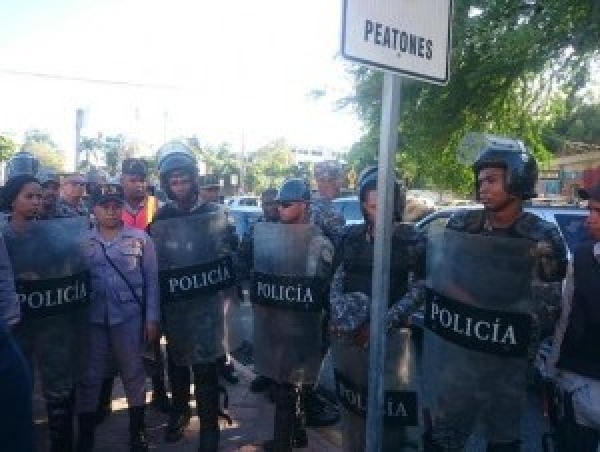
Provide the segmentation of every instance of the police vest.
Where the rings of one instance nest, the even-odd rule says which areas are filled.
[[[154,218],[158,208],[158,202],[156,197],[152,196],[147,196],[146,201],[142,207],[135,213],[133,213],[124,208],[123,210],[122,219],[125,225],[144,231]]]
[[[345,293],[360,292],[371,296],[372,290],[372,279],[374,252],[374,243],[366,240],[366,227],[362,225],[355,225],[349,227],[344,238],[343,254],[341,258],[343,263],[345,276],[343,289]],[[408,286],[409,272],[414,271],[421,274],[424,269],[418,269],[419,264],[415,261],[419,260],[415,253],[418,253],[419,238],[411,225],[401,224],[395,226],[392,238],[392,250],[390,259],[390,276],[389,301],[390,305],[396,302],[406,293]]]

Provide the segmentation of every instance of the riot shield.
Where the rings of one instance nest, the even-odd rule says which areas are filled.
[[[385,393],[384,410],[384,427],[382,448],[383,452],[402,451],[418,451],[422,433],[419,427],[417,358],[410,328],[389,331],[386,341],[386,354],[384,368],[384,389]],[[341,406],[342,433],[343,449],[347,452],[363,452],[366,446],[366,416],[369,367],[369,348],[356,344],[352,338],[340,337],[332,342],[332,350],[334,361],[335,387],[337,396]]]
[[[440,425],[453,425],[462,431],[470,431],[480,422],[488,441],[504,441],[519,437],[521,412],[524,406],[529,349],[532,345],[532,315],[536,307],[530,291],[535,262],[531,252],[533,242],[521,239],[469,234],[445,229],[429,235],[423,369],[426,401],[435,423],[437,418]]]
[[[62,218],[28,222],[23,231],[16,232],[10,224],[6,227],[4,238],[13,269],[18,299],[20,303],[22,319],[16,328],[16,335],[29,360],[35,354],[44,390],[63,396],[72,389],[78,369],[82,329],[86,323],[87,304],[90,291],[90,280],[84,253],[83,236],[89,228],[89,222],[83,218]]]
[[[306,224],[295,225],[261,222],[254,227],[254,268],[251,294],[254,322],[253,326],[255,371],[276,381],[298,384],[315,382],[321,362],[322,309],[327,296],[323,281],[328,276],[321,273],[320,262],[325,261],[331,262],[332,246],[317,226]]]
[[[226,341],[228,337],[225,312],[229,298],[222,292],[234,286],[235,280],[231,246],[228,241],[228,221],[223,211],[179,217],[156,221],[149,228],[156,247],[161,293],[161,304],[165,331],[173,359],[177,365],[192,365],[196,363],[212,361],[225,354],[229,347]]]

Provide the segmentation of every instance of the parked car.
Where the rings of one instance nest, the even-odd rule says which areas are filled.
[[[359,200],[357,196],[349,196],[337,198],[332,201],[334,207],[345,219],[346,225],[357,224],[362,224],[364,221],[362,213],[360,208],[360,204]]]
[[[585,219],[587,215],[587,211],[581,208],[568,206],[553,206],[525,205],[525,211],[533,213],[545,220],[557,225],[566,243],[570,255],[578,244],[588,238],[588,233],[585,227]],[[445,226],[451,215],[460,210],[467,209],[473,209],[474,206],[456,206],[443,208],[429,215],[416,223],[417,227],[426,233],[437,226]]]
[[[525,211],[531,212],[539,216],[545,220],[557,225],[566,243],[569,257],[570,258],[575,248],[581,243],[589,237],[585,224],[587,213],[586,209],[576,207],[525,205]],[[449,207],[443,208],[429,215],[420,221],[416,223],[416,226],[427,234],[434,229],[446,227],[445,226],[452,214],[465,209],[473,209],[473,206]],[[417,326],[422,327],[423,323],[423,312],[416,312],[412,318],[412,323]]]
[[[240,240],[241,240],[246,232],[249,228],[263,213],[261,207],[251,206],[240,206],[228,208],[228,211],[232,217],[235,225],[236,232]]]
[[[244,195],[242,196],[235,196],[225,199],[224,204],[230,208],[234,208],[248,206],[260,207],[260,198],[256,196],[248,195]]]

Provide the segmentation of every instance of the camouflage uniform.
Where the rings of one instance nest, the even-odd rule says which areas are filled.
[[[353,451],[363,451],[365,441],[366,407],[366,389],[368,385],[369,348],[358,340],[358,334],[361,328],[368,325],[370,315],[374,248],[373,240],[367,235],[367,227],[363,225],[353,225],[348,227],[339,253],[341,262],[333,279],[330,296],[332,329],[337,336],[332,344],[336,382],[336,389],[340,403],[344,408],[342,417],[344,450]],[[384,382],[386,394],[402,391],[409,391],[413,402],[409,411],[412,415],[397,420],[393,428],[385,422],[383,451],[419,448],[420,432],[417,427],[416,385],[418,381],[410,330],[406,325],[410,310],[420,303],[420,283],[424,276],[424,241],[422,235],[410,224],[396,224],[393,231],[388,319],[390,329],[388,333]],[[386,413],[386,420],[395,420]],[[392,326],[401,326],[398,330]]]
[[[560,285],[566,269],[566,248],[556,227],[531,213],[522,213],[510,228],[502,229],[490,228],[485,210],[470,210],[454,214],[446,226],[449,230],[468,235],[487,236],[496,240],[508,240],[496,246],[497,253],[487,255],[486,262],[479,262],[480,268],[465,268],[478,263],[469,262],[459,263],[460,256],[454,256],[447,249],[441,256],[427,255],[433,264],[439,259],[448,287],[461,288],[461,283],[488,296],[487,300],[475,295],[474,304],[489,303],[491,309],[513,312],[524,312],[531,321],[531,340],[523,355],[506,355],[466,348],[450,339],[444,340],[427,329],[424,346],[426,375],[432,382],[427,390],[432,408],[432,437],[437,445],[446,451],[462,451],[477,422],[481,422],[487,439],[490,443],[506,445],[507,450],[514,450],[520,438],[520,419],[525,398],[526,376],[528,362],[536,348],[540,330],[553,320],[560,301]],[[513,242],[517,254],[514,263],[523,262],[523,270],[516,270],[503,260],[508,251],[497,246],[506,247]],[[494,268],[504,275],[504,284],[509,284],[514,293],[507,293],[494,284]],[[470,242],[469,246],[484,250],[483,243]],[[439,272],[434,269],[429,277],[434,281]],[[444,295],[459,301],[459,296]],[[447,244],[450,239],[444,235],[443,241]],[[468,298],[461,302],[469,306]],[[526,264],[526,258],[531,259],[531,264]]]
[[[310,208],[310,223],[320,227],[326,236],[330,239],[336,249],[340,245],[344,233],[345,219],[334,207],[332,201],[318,195],[312,198]]]

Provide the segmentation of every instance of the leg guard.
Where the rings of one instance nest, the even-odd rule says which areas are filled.
[[[50,449],[51,452],[72,452],[73,448],[73,438],[74,434],[73,427],[73,400],[71,396],[70,398],[59,401],[47,403],[48,424],[51,444]]]
[[[110,414],[112,410],[111,404],[112,400],[112,395],[114,383],[114,377],[110,377],[112,378],[107,378],[102,381],[99,398],[96,417],[96,422],[99,423],[103,422]]]
[[[275,407],[274,432],[274,437],[272,447],[272,452],[292,452],[292,443],[294,428],[297,396],[296,398],[295,389],[291,384],[276,384],[274,389]]]
[[[142,406],[129,407],[130,433],[130,448],[131,452],[148,452],[148,445],[146,437],[145,424],[145,408]]]
[[[87,413],[80,413],[78,416],[78,434],[76,452],[92,452],[94,445],[94,441],[96,418],[96,412]]]
[[[193,368],[194,373],[195,393],[198,415],[200,423],[199,438],[199,452],[217,452],[219,443],[219,398],[218,369],[216,363],[197,364]]]

